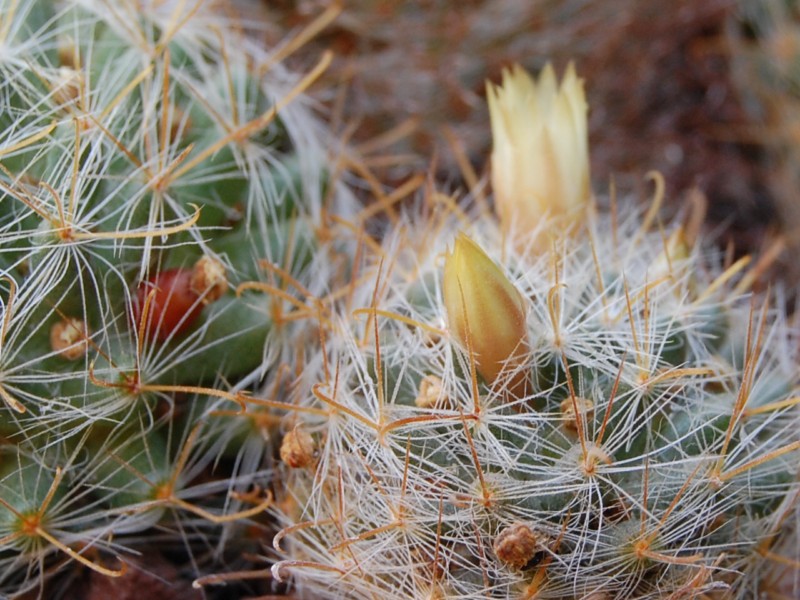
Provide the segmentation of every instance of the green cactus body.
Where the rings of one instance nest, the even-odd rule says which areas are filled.
[[[769,549],[786,534],[780,525],[796,504],[797,390],[796,349],[788,344],[777,312],[732,294],[730,284],[713,283],[723,274],[712,251],[699,245],[686,260],[676,261],[660,285],[650,275],[663,251],[663,233],[647,231],[634,210],[612,239],[608,217],[601,215],[592,224],[593,236],[566,235],[553,245],[560,253],[519,252],[502,244],[490,217],[474,217],[472,234],[525,299],[530,353],[522,368],[533,386],[524,397],[510,398],[503,389],[513,372],[490,383],[478,374],[466,349],[448,337],[441,288],[441,258],[461,222],[445,217],[438,240],[417,239],[415,216],[387,237],[375,267],[376,276],[354,292],[355,318],[344,314],[337,335],[344,337],[327,358],[338,370],[307,395],[327,416],[292,415],[320,440],[315,462],[302,468],[285,467],[284,532],[275,541],[285,560],[272,567],[275,577],[292,577],[299,592],[326,597],[447,598],[662,598],[685,593],[750,598],[765,583]],[[591,257],[623,257],[616,267],[621,276],[609,283]],[[477,323],[469,324],[473,336],[492,336]]]
[[[162,544],[205,555],[209,544],[219,543],[217,557],[257,548],[252,541],[237,543],[234,521],[248,522],[268,504],[255,488],[266,483],[264,440],[270,434],[260,428],[242,437],[248,419],[238,393],[253,392],[272,367],[286,363],[297,351],[292,337],[315,319],[286,318],[296,286],[323,295],[330,289],[308,277],[326,269],[326,242],[318,240],[323,195],[346,216],[356,204],[342,186],[328,180],[330,142],[301,94],[325,67],[327,57],[304,80],[273,61],[228,14],[224,18],[204,4],[31,0],[0,0],[0,297],[0,449],[3,453],[0,557],[1,575],[0,596],[40,586],[50,577],[79,564],[109,576],[119,576],[114,557],[147,547],[147,532],[157,527]],[[50,504],[69,525],[56,545],[36,533],[19,535],[20,493],[39,506],[56,472],[59,482]],[[208,556],[193,563],[199,570],[211,568]]]

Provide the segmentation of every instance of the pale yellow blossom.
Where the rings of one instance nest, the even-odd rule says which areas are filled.
[[[570,64],[559,87],[552,65],[547,64],[536,82],[519,64],[503,72],[501,85],[486,84],[493,138],[492,167],[492,182],[497,212],[504,229],[520,236],[536,228],[544,217],[559,219],[565,225],[580,221],[590,198],[587,110],[583,81],[576,76],[574,66]]]

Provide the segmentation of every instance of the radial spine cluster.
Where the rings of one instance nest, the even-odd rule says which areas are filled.
[[[698,235],[702,202],[696,201],[665,224],[658,218],[665,190],[660,175],[652,173],[653,197],[646,209],[611,198],[570,197],[570,211],[562,210],[557,196],[531,198],[541,217],[533,225],[524,194],[506,198],[498,220],[477,192],[459,205],[431,191],[410,208],[359,267],[360,282],[351,282],[351,309],[343,310],[322,352],[326,369],[302,399],[306,411],[288,416],[293,432],[301,431],[314,454],[301,462],[284,461],[278,518],[286,525],[273,544],[283,559],[272,567],[274,577],[293,580],[300,594],[329,598],[752,598],[776,588],[782,565],[793,564],[792,530],[797,526],[798,394],[798,331],[772,303],[776,295],[750,293],[757,271],[716,251]],[[572,149],[576,130],[586,135],[583,90],[570,67],[565,88],[558,89],[548,69],[537,84],[518,68],[504,78],[504,89],[490,91],[493,124],[514,132],[523,105],[560,116],[539,130],[551,154],[522,156],[505,133],[494,139],[493,179],[525,170],[525,161],[550,163],[560,155],[558,127]],[[575,157],[557,169],[530,166],[542,176],[583,178],[589,162]],[[496,100],[505,96],[516,99],[506,114]],[[564,189],[565,183],[540,183],[539,190]],[[563,118],[557,103],[567,102],[572,118]],[[517,161],[499,174],[497,160]]]
[[[327,209],[346,216],[353,200],[333,178],[333,137],[321,126],[306,92],[332,59],[327,53],[298,75],[282,65],[295,43],[268,52],[236,19],[205,2],[1,0],[0,5],[0,492],[0,597],[43,587],[49,576],[73,567],[102,576],[121,577],[139,552],[159,551],[189,566],[191,579],[258,549],[261,539],[243,529],[269,506],[267,436],[269,421],[244,409],[260,402],[256,392],[265,373],[298,353],[299,301],[286,291],[290,281],[322,297],[327,291],[328,254],[318,237]],[[319,17],[323,25],[338,10],[336,6]]]

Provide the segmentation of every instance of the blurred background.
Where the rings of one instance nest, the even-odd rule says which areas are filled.
[[[794,262],[800,228],[800,35],[800,4],[795,0],[523,0],[345,0],[342,14],[316,38],[291,56],[289,63],[302,70],[325,48],[332,48],[337,56],[318,97],[326,102],[338,125],[355,143],[367,143],[398,126],[405,135],[372,160],[383,182],[399,182],[415,170],[426,171],[433,161],[437,182],[453,191],[463,184],[453,145],[461,146],[474,170],[484,174],[490,150],[490,133],[485,98],[485,80],[499,81],[502,68],[517,61],[535,73],[550,59],[560,74],[571,59],[585,81],[590,107],[590,142],[594,191],[605,194],[612,174],[621,191],[647,195],[643,174],[655,168],[665,175],[669,199],[676,207],[698,189],[708,200],[707,226],[717,242],[741,256],[780,243],[786,247],[768,274],[800,282],[800,266]],[[330,0],[254,0],[246,6],[267,22],[264,34],[270,44],[279,43],[289,31],[301,29],[332,4]]]

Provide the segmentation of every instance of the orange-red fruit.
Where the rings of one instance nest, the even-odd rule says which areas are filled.
[[[192,326],[199,316],[203,307],[198,295],[191,287],[192,269],[172,269],[161,272],[149,280],[141,283],[138,288],[134,305],[135,326],[139,327],[143,311],[148,295],[152,293],[145,328],[148,338],[163,341],[183,333]]]

